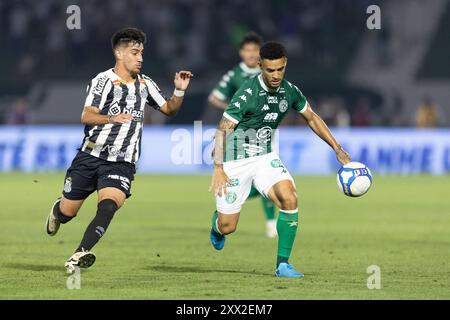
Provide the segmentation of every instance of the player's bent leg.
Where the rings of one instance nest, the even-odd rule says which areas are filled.
[[[279,277],[303,277],[304,275],[296,270],[288,261],[292,250],[298,227],[298,218],[297,197],[295,187],[291,180],[282,180],[270,188],[268,195],[271,200],[278,205],[280,209],[277,224],[277,230],[279,238],[277,260],[275,275]]]
[[[80,252],[84,250],[91,250],[104,234],[113,218],[115,213],[124,203],[126,196],[120,189],[109,187],[98,190],[98,202],[96,215],[87,228],[81,242],[76,251],[76,252]]]
[[[210,235],[210,240],[213,246],[217,250],[221,250],[224,246],[226,237],[225,236],[235,231],[236,229],[239,218],[239,212],[237,213],[227,214],[219,213],[215,211],[212,218],[212,225]]]
[[[57,199],[53,204],[49,214],[47,218],[46,225],[46,230],[48,235],[53,236],[56,234],[59,229],[60,225],[69,222],[72,218],[76,216],[84,201],[85,200],[69,200],[63,196]]]
[[[90,251],[97,243],[106,231],[115,213],[123,204],[126,198],[126,194],[122,190],[111,187],[103,188],[98,191],[98,202],[96,215],[88,226],[80,243],[74,254],[68,259],[65,265],[69,273],[72,273],[76,265],[77,266],[83,268],[88,268],[95,262],[96,258],[94,253]]]

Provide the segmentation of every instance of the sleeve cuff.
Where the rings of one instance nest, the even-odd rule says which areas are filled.
[[[227,119],[236,124],[237,124],[240,122],[225,112],[223,113],[223,117],[227,118]]]
[[[306,112],[308,104],[308,102],[309,101],[305,100],[305,103],[303,107],[297,112],[302,113]]]
[[[213,96],[214,96],[219,99],[223,101],[226,101],[227,99],[227,98],[224,94],[219,91],[219,90],[216,89],[212,91]]]

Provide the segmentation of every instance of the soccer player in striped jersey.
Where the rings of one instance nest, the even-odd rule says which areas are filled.
[[[226,108],[232,97],[245,81],[260,74],[259,59],[259,51],[263,41],[259,35],[253,32],[249,32],[242,40],[240,44],[239,54],[242,60],[238,65],[224,75],[221,80],[213,90],[209,96],[208,101],[211,106],[215,107],[223,112]],[[272,201],[260,195],[256,188],[252,187],[248,198],[260,198],[262,203],[263,208],[266,221],[266,236],[274,239],[277,235],[275,213],[276,208]]]
[[[116,62],[114,67],[97,75],[87,87],[87,96],[80,121],[85,125],[85,136],[79,150],[66,174],[62,196],[55,201],[48,216],[46,226],[47,234],[54,237],[61,224],[65,224],[76,216],[84,201],[92,192],[97,191],[98,203],[96,216],[88,226],[80,243],[75,252],[65,263],[68,272],[72,273],[76,267],[87,268],[95,262],[96,256],[90,251],[106,231],[115,213],[131,195],[130,191],[135,172],[135,164],[140,155],[144,113],[144,109],[146,104],[168,116],[174,116],[182,105],[184,93],[193,75],[190,71],[175,72],[174,82],[175,88],[172,98],[166,99],[154,81],[140,73],[142,67],[144,47],[146,36],[141,30],[134,28],[126,28],[115,33],[111,40],[113,52]]]

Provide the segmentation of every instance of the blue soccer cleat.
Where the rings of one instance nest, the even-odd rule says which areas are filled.
[[[304,277],[304,274],[295,270],[295,269],[291,264],[282,262],[284,263],[280,263],[278,267],[275,272],[275,275],[278,277],[293,277],[295,278]]]
[[[221,250],[224,246],[226,237],[223,235],[216,232],[212,229],[211,228],[210,236],[210,240],[213,246],[216,250]]]

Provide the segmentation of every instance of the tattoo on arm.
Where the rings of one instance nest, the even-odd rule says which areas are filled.
[[[223,116],[219,123],[219,125],[215,134],[214,160],[214,164],[217,166],[221,166],[223,163],[225,146],[226,136],[232,132],[237,125],[231,121],[224,117]]]

